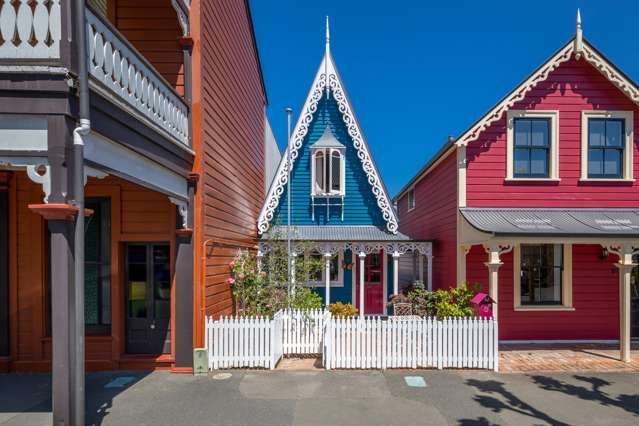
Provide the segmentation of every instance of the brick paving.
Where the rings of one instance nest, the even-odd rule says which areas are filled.
[[[500,372],[509,373],[550,372],[639,372],[639,344],[633,344],[631,353],[632,361],[628,363],[622,362],[618,359],[620,350],[616,346],[586,345],[518,346],[503,345],[500,349]]]

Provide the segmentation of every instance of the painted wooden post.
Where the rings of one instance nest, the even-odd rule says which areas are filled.
[[[635,243],[627,243],[623,244],[607,246],[608,249],[619,256],[619,261],[616,265],[619,269],[620,319],[620,359],[625,362],[630,362],[631,358],[631,274],[632,270],[637,264],[633,262],[633,255],[639,252],[639,244]]]
[[[424,281],[424,267],[423,256],[419,251],[418,254],[418,275],[419,279],[422,283],[423,285]]]
[[[291,274],[290,278],[291,284],[290,282],[291,293],[295,295],[296,277],[296,260],[297,254],[292,252],[291,257]]]
[[[324,258],[325,256],[325,287],[326,285],[325,292],[325,305],[328,307],[330,304],[330,265],[332,256],[331,253],[325,253]]]
[[[399,265],[399,261],[400,253],[396,251],[392,253],[393,259],[393,295],[397,295],[399,290],[398,287]]]
[[[493,243],[484,247],[488,255],[488,262],[484,263],[488,267],[489,275],[489,296],[498,304],[498,270],[503,264],[500,259],[501,254],[511,251],[513,247],[512,245],[502,245]],[[493,312],[493,318],[497,321],[499,308],[497,305]]]
[[[428,291],[432,291],[433,287],[432,265],[432,261],[433,257],[430,253],[427,257],[427,289]]]
[[[364,290],[365,268],[365,264],[366,252],[360,252],[359,255],[360,262],[359,267],[360,283],[359,287],[360,287],[359,301],[360,301],[359,305],[359,309],[360,317],[363,318],[364,316],[365,303],[364,298]]]

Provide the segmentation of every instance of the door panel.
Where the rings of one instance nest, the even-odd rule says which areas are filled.
[[[367,315],[384,314],[383,280],[383,273],[384,275],[383,264],[384,254],[382,250],[381,252],[367,255],[365,259],[364,274],[364,313]],[[356,270],[356,297],[355,304],[359,309],[359,283],[360,271]],[[357,266],[359,267],[359,262]]]
[[[170,293],[170,249],[168,244],[128,244],[126,250],[126,280],[125,285],[127,313],[127,353],[138,354],[153,354],[170,353],[170,308],[171,304]]]

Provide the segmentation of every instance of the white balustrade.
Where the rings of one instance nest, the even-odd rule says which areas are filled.
[[[60,0],[0,0],[0,59],[60,59],[61,21]]]
[[[102,18],[97,16],[87,9],[86,13],[89,73],[119,99],[132,107],[153,123],[163,130],[182,144],[189,145],[188,130],[188,108],[185,102],[170,86],[119,33],[104,22]]]

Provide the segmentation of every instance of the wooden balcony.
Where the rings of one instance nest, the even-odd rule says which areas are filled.
[[[188,104],[168,81],[160,73],[104,15],[86,7],[87,45],[87,59],[91,90],[95,92],[165,138],[179,145],[190,147],[188,128]],[[68,7],[63,0],[0,0],[0,65],[7,67],[13,72],[45,73],[50,70],[59,73],[73,72],[77,61],[70,46],[67,35],[71,33],[68,18],[61,11]]]

